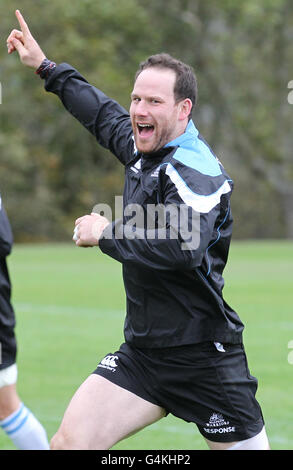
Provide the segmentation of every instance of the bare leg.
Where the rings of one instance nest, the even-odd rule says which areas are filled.
[[[0,421],[3,420],[17,410],[20,404],[20,400],[17,393],[15,384],[11,385],[7,385],[0,388]]]
[[[25,450],[47,450],[49,447],[46,431],[41,424],[29,409],[21,402],[16,389],[16,384],[9,385],[6,385],[0,388],[0,426],[18,449]]]
[[[236,442],[220,443],[222,442],[213,442],[206,439],[205,439],[210,450],[226,450],[230,447],[236,444]]]
[[[164,417],[166,413],[164,409],[147,401],[124,389],[112,383],[99,375],[91,374],[77,391],[73,397],[66,411],[60,427],[51,442],[51,449],[72,449],[76,450],[86,449],[90,450],[105,449],[111,448],[115,443]]]
[[[251,438],[242,441],[226,443],[213,442],[206,439],[208,445],[211,450],[270,450],[270,445],[266,433],[265,427],[263,427],[262,431],[255,436]]]

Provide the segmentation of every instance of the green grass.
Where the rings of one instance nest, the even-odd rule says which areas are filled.
[[[9,260],[10,273],[13,286],[13,301],[17,315],[18,361],[19,373],[18,390],[22,399],[44,424],[50,437],[56,432],[72,394],[105,354],[116,349],[123,340],[123,329],[125,302],[121,273],[121,265],[93,249],[81,249],[68,244],[46,245],[16,245]],[[271,444],[273,449],[293,449],[292,423],[293,419],[292,391],[293,366],[288,361],[288,344],[293,338],[292,298],[293,294],[293,246],[291,242],[233,242],[225,275],[224,298],[239,314],[246,326],[244,337],[251,373],[259,378],[258,399],[262,407]],[[203,449],[207,448],[195,425],[189,424],[170,416],[116,445],[115,449]],[[15,449],[9,440],[0,430],[0,449]]]

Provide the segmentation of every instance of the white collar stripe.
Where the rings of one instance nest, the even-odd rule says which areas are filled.
[[[207,213],[211,211],[220,201],[222,195],[230,192],[231,188],[228,179],[223,183],[216,192],[208,195],[204,195],[198,194],[194,192],[190,189],[174,167],[168,162],[166,170],[166,173],[174,184],[175,185],[179,195],[185,204],[192,207],[196,212],[203,213]]]

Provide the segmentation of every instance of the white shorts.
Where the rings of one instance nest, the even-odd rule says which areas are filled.
[[[4,386],[16,384],[17,380],[17,365],[15,364],[12,365],[4,369],[1,369],[0,372],[0,388],[4,387]]]

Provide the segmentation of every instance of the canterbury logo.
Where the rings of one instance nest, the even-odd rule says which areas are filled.
[[[107,369],[111,371],[111,372],[115,372],[116,370],[117,364],[115,361],[119,359],[118,356],[111,355],[107,355],[98,365],[98,367]]]
[[[114,368],[118,367],[117,366],[116,362],[115,364],[115,359],[118,359],[118,356],[113,356],[109,355],[111,356],[106,356],[101,362],[102,365],[108,366]]]

